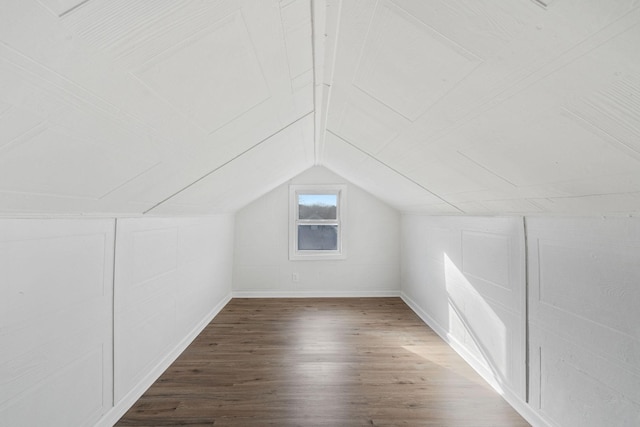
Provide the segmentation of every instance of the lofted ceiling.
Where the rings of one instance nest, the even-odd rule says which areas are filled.
[[[640,213],[640,0],[42,0],[4,0],[0,2],[0,214],[200,214],[232,212],[314,165],[324,166],[400,210],[439,214]]]

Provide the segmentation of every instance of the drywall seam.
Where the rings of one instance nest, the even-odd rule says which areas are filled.
[[[67,15],[71,13],[81,7],[86,3],[90,1],[91,0],[84,0],[82,1],[74,6],[73,6],[59,15],[57,16],[60,18],[62,18]]]
[[[96,423],[96,427],[112,427],[136,402],[144,393],[160,376],[180,355],[202,331],[228,303],[231,299],[231,294],[228,294],[225,298],[216,305],[211,312],[204,317],[195,327],[192,331],[183,338],[143,379],[131,390],[107,413]]]
[[[5,212],[0,214],[0,219],[4,220],[11,219],[75,219],[79,220],[88,219],[124,219],[155,218],[159,217],[149,215],[147,216],[141,213],[107,213],[75,213],[71,214],[53,213],[48,214],[38,213],[9,213]],[[218,212],[216,213],[180,214],[174,214],[170,216],[173,218],[207,218],[218,217],[221,215],[232,215],[232,213],[226,212]]]
[[[386,163],[342,137],[331,130],[327,129],[326,131],[350,146],[354,148],[365,155],[369,158],[386,167],[390,170],[423,189],[427,192],[440,200],[444,203],[452,207],[459,213],[465,214],[464,211],[442,197],[427,188],[418,182],[409,177]]]
[[[522,219],[524,242],[524,275],[525,273],[524,282],[524,301],[525,299],[523,318],[524,316],[524,330],[525,352],[524,356],[525,358],[525,385],[524,383],[525,391],[524,395],[527,405],[530,401],[529,390],[530,374],[530,370],[529,366],[530,362],[530,358],[529,354],[530,348],[529,313],[529,271],[528,242],[527,219],[524,215]]]
[[[423,322],[433,330],[446,343],[455,351],[498,393],[529,423],[536,427],[554,427],[542,418],[524,401],[507,389],[502,389],[495,381],[492,377],[491,372],[482,367],[480,363],[456,338],[449,334],[411,298],[403,292],[401,292],[401,298]]]
[[[143,216],[147,214],[179,194],[196,184],[232,162],[258,147],[273,137],[301,121],[310,115],[314,113],[314,111],[310,111],[263,139],[215,168],[184,187],[176,192],[157,203],[150,208],[143,212]]]
[[[111,380],[111,407],[113,408],[116,402],[115,378],[116,374],[116,347],[115,349],[116,341],[115,337],[116,323],[115,319],[116,305],[116,268],[117,235],[118,219],[114,217],[113,253],[113,274],[111,286],[112,286],[111,326],[111,337],[112,345],[111,349],[112,355],[111,365],[112,363]]]

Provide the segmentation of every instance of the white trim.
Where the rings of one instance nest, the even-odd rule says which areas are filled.
[[[346,214],[347,186],[344,184],[321,184],[317,185],[303,184],[289,184],[289,261],[295,261],[304,260],[308,261],[321,260],[341,260],[346,258],[346,242],[344,230],[346,225]],[[314,194],[335,194],[337,197],[337,205],[336,220],[325,220],[313,221],[314,223],[332,225],[338,225],[337,250],[333,251],[307,251],[309,250],[300,251],[297,249],[298,239],[298,225],[304,225],[304,221],[298,220],[298,200],[297,195],[301,193]]]
[[[401,297],[400,290],[381,290],[379,291],[232,291],[233,298],[344,298],[352,297],[355,298],[380,297]]]
[[[232,297],[229,293],[206,315],[184,339],[172,350],[135,386],[118,402],[106,413],[102,416],[95,426],[98,427],[112,427],[136,402],[144,393],[195,339],[213,319],[228,303]]]
[[[495,380],[492,373],[484,367],[476,357],[461,343],[438,323],[413,300],[405,292],[401,292],[400,297],[421,319],[421,320],[435,332],[455,351],[498,393],[528,422],[533,426],[538,427],[554,427],[549,421],[544,419],[532,408],[524,401],[508,389],[501,387]]]

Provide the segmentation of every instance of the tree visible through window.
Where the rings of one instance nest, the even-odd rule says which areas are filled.
[[[291,186],[290,197],[291,226],[290,231],[290,259],[311,259],[344,258],[343,251],[343,243],[341,238],[343,225],[342,214],[344,208],[345,186]]]

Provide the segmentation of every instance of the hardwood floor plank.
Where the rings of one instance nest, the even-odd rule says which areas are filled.
[[[438,426],[474,427],[529,426],[526,422],[398,298],[335,298],[329,299],[233,299],[123,417],[116,425],[121,426]]]

